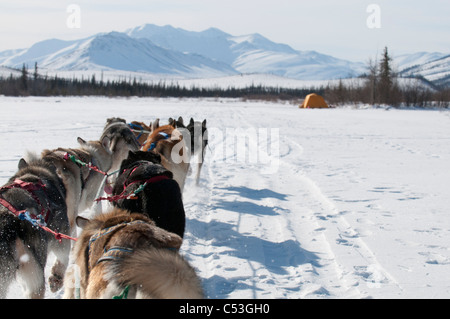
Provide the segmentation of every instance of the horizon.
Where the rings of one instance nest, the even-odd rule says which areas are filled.
[[[258,33],[273,42],[286,44],[298,51],[315,51],[342,59],[357,62],[365,62],[381,53],[384,47],[388,47],[393,56],[423,52],[433,52],[448,53],[450,48],[449,38],[450,22],[448,18],[450,6],[440,0],[430,0],[425,5],[418,1],[398,1],[394,4],[384,0],[373,3],[371,1],[347,0],[338,4],[328,0],[321,0],[314,3],[293,3],[288,0],[282,0],[276,3],[268,1],[249,1],[242,3],[232,0],[226,3],[216,2],[168,0],[160,1],[129,0],[126,5],[117,2],[100,0],[93,4],[84,1],[72,2],[62,1],[56,5],[49,0],[34,1],[30,0],[5,0],[0,6],[0,34],[2,38],[0,45],[0,51],[29,48],[35,43],[48,39],[75,40],[113,31],[120,32],[147,24],[162,26],[168,25],[190,31],[200,32],[211,28],[215,28],[234,36],[240,36]]]

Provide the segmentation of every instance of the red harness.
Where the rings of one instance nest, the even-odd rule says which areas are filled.
[[[129,174],[123,185],[123,191],[118,195],[111,196],[105,197],[100,197],[94,200],[97,202],[104,200],[111,202],[115,202],[121,199],[138,199],[137,194],[143,190],[147,184],[154,183],[164,180],[171,179],[165,175],[157,175],[145,180],[138,180],[128,183],[128,178],[134,173],[136,169],[138,169],[140,165],[138,165],[133,168],[125,169],[122,174],[129,170],[130,170]],[[126,189],[130,186],[134,184],[139,184],[137,183],[141,183],[137,190],[130,194],[126,195]]]
[[[50,213],[48,202],[47,203],[47,209],[43,206],[39,200],[39,197],[33,192],[40,189],[45,190],[45,185],[40,181],[37,183],[25,182],[19,179],[17,179],[11,184],[0,188],[0,204],[2,205],[18,218],[21,220],[26,220],[32,223],[32,225],[39,227],[48,232],[54,235],[57,240],[61,241],[62,238],[69,239],[75,241],[78,239],[53,231],[46,226]],[[1,192],[13,188],[20,188],[25,190],[29,192],[32,197],[41,208],[41,212],[38,216],[31,214],[26,210],[19,210],[15,208],[12,204],[7,201],[1,196]]]
[[[103,200],[107,200],[111,202],[115,202],[121,199],[137,199],[138,197],[136,196],[139,192],[143,190],[147,184],[159,182],[160,181],[169,179],[170,178],[164,175],[158,175],[146,180],[135,181],[129,184],[124,183],[124,189],[121,194],[107,197],[100,197],[94,200],[97,202]],[[126,193],[126,188],[129,186],[138,183],[142,183],[137,190],[132,193],[128,195],[124,194]]]
[[[8,189],[19,188],[27,191],[32,197],[36,203],[40,206],[41,210],[40,214],[36,216],[37,215],[31,215],[32,218],[39,221],[42,224],[47,223],[50,214],[50,210],[48,208],[48,201],[47,204],[47,210],[45,207],[40,201],[38,196],[34,192],[41,189],[45,191],[45,185],[40,181],[37,183],[26,182],[19,179],[17,179],[11,184],[0,188],[0,192]],[[19,211],[15,208],[3,198],[2,198],[0,194],[0,203],[4,206],[15,215],[19,217],[20,214],[25,212],[25,210]]]

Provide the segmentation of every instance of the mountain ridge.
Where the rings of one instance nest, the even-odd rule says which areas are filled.
[[[298,51],[286,44],[273,42],[259,33],[235,36],[213,27],[200,31],[190,31],[169,25],[159,26],[152,24],[145,24],[119,32],[99,33],[82,39],[72,40],[49,39],[35,43],[30,48],[0,52],[0,66],[20,68],[25,64],[31,67],[36,61],[40,68],[54,71],[99,70],[109,71],[113,70],[157,74],[186,78],[217,77],[251,73],[270,74],[299,80],[329,80],[352,77],[356,77],[366,72],[366,66],[362,63],[340,59],[311,50]],[[420,76],[437,83],[448,83],[450,64],[446,59],[448,54],[433,52],[418,52],[408,55],[404,55],[394,58],[400,76]],[[442,63],[435,62],[444,59]]]

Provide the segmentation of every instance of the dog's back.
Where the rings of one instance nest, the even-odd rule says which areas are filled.
[[[117,265],[118,271],[117,275],[124,279],[124,284],[129,285],[137,285],[139,288],[136,293],[137,297],[144,298],[167,299],[199,299],[204,298],[202,287],[194,269],[187,263],[185,259],[176,252],[165,249],[148,248],[135,251],[134,253]]]
[[[92,220],[84,220],[83,230],[75,247],[75,262],[80,267],[81,279],[81,296],[89,299],[94,298],[111,298],[121,294],[126,289],[130,291],[128,298],[202,298],[203,294],[201,284],[193,268],[179,254],[178,250],[183,240],[177,235],[166,231],[156,226],[153,221],[141,214],[131,214],[127,211],[116,208],[111,211]],[[69,287],[64,297],[72,297]]]
[[[42,298],[45,292],[44,269],[46,262],[48,249],[52,249],[57,255],[58,268],[52,269],[52,275],[49,279],[52,291],[59,289],[69,257],[70,243],[66,242],[58,243],[54,236],[34,226],[27,220],[22,220],[15,216],[24,211],[36,216],[40,215],[50,229],[62,233],[67,233],[69,229],[65,200],[65,190],[63,184],[56,174],[54,167],[42,161],[35,159],[28,163],[24,160],[19,161],[19,170],[2,188],[0,195],[5,201],[0,207],[0,297],[5,297],[10,282],[18,275],[24,279],[25,285],[25,296],[33,298]]]
[[[124,161],[121,167],[121,173],[117,179],[116,184],[113,190],[113,195],[121,194],[125,188],[128,195],[134,191],[147,180],[155,176],[163,175],[169,178],[152,183],[148,183],[145,187],[143,191],[139,193],[137,199],[121,199],[114,203],[117,207],[144,214],[154,221],[157,226],[174,233],[183,238],[185,229],[185,214],[181,191],[177,182],[171,178],[172,174],[161,165],[153,162],[158,162],[159,156],[150,152],[130,152],[128,159]]]

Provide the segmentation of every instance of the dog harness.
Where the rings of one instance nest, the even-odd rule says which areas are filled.
[[[25,220],[31,223],[34,227],[38,227],[49,233],[53,234],[58,241],[61,242],[63,238],[72,240],[77,242],[77,239],[64,234],[59,233],[47,227],[47,222],[51,212],[49,208],[49,204],[47,198],[46,201],[47,209],[43,206],[39,200],[39,197],[33,192],[39,189],[45,190],[45,183],[44,185],[41,180],[37,183],[25,182],[19,179],[17,179],[11,184],[0,188],[0,204],[10,211],[14,215],[21,220]],[[37,204],[41,207],[41,213],[37,216],[28,212],[27,210],[19,210],[15,208],[12,204],[7,201],[1,196],[1,192],[5,191],[13,188],[20,188],[28,191]]]
[[[116,202],[122,199],[134,200],[138,198],[138,194],[144,190],[147,185],[152,183],[156,183],[160,181],[171,179],[165,175],[156,175],[144,180],[138,180],[128,183],[128,179],[133,173],[141,165],[139,164],[134,167],[124,170],[123,175],[126,171],[130,171],[127,178],[123,185],[123,190],[120,194],[107,197],[99,197],[94,201],[98,202],[104,200],[111,202]],[[140,183],[140,184],[136,190],[130,194],[126,194],[127,189],[129,186]]]
[[[20,219],[22,220],[26,219],[25,216],[32,219],[35,226],[37,226],[37,224],[45,226],[48,221],[50,213],[49,204],[46,198],[46,206],[43,205],[34,191],[41,190],[45,190],[45,185],[40,180],[36,183],[27,182],[17,179],[11,184],[0,188],[0,192],[15,188],[19,188],[27,191],[38,205],[41,211],[38,215],[31,214],[25,210],[18,211],[13,205],[8,202],[0,195],[0,203]]]
[[[150,149],[149,147],[148,151],[151,151],[156,148],[158,142],[162,140],[166,140],[171,137],[170,136],[169,134],[162,132],[160,132],[157,134],[163,136],[163,139],[160,139],[150,144]]]
[[[140,147],[142,147],[143,146],[139,143],[139,139],[144,133],[149,134],[152,132],[145,130],[144,129],[141,125],[132,123],[129,123],[128,125],[132,132],[137,132],[139,133],[137,137],[135,134],[136,143],[137,142]]]
[[[136,220],[128,222],[123,222],[113,226],[102,229],[90,237],[87,248],[88,262],[88,270],[89,272],[97,265],[103,262],[110,261],[119,261],[125,258],[134,252],[134,249],[130,247],[118,246],[112,246],[106,250],[106,247],[112,236],[118,231],[126,227],[141,224],[149,224],[143,220]],[[121,294],[117,296],[113,296],[113,299],[127,299],[128,294],[130,287],[128,284],[124,289]],[[178,249],[171,247],[166,247],[162,249],[167,249],[173,251],[177,251]],[[101,256],[96,261],[93,257],[101,252]]]
[[[104,175],[108,175],[108,173],[101,170],[96,166],[91,163],[88,163],[84,161],[77,159],[76,156],[72,155],[67,152],[63,155],[63,159],[66,160],[70,160],[74,163],[81,167],[81,166],[85,166],[86,167],[90,170],[93,170],[99,173]]]

